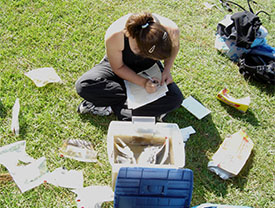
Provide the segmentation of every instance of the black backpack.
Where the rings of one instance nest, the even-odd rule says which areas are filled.
[[[238,47],[243,48],[250,49],[253,42],[256,38],[256,34],[262,24],[258,16],[258,14],[262,12],[268,15],[270,15],[264,11],[260,11],[255,14],[252,9],[250,5],[250,1],[256,3],[252,0],[247,0],[249,11],[246,10],[241,6],[231,1],[226,0],[221,2],[229,9],[229,3],[236,5],[245,11],[234,13],[231,17],[231,22],[227,25],[222,24],[218,24],[217,30],[218,34],[227,38],[233,40]],[[251,78],[260,82],[275,85],[275,53],[273,48],[266,44],[265,47],[256,49],[257,53],[251,53],[244,53],[239,60],[239,72],[245,76],[245,78]]]
[[[251,78],[257,81],[259,81],[266,84],[270,84],[275,85],[275,58],[272,58],[267,56],[248,53],[249,54],[245,54],[240,58],[239,63],[239,72],[244,75],[245,78]]]
[[[261,22],[259,16],[258,18],[258,14],[262,12],[268,15],[270,15],[264,11],[260,11],[255,14],[252,9],[250,5],[250,1],[256,3],[252,0],[247,0],[248,5],[249,7],[249,11],[248,11],[244,8],[238,4],[234,2],[227,0],[225,0],[221,2],[228,7],[230,3],[236,5],[242,9],[244,11],[240,12],[234,13],[231,17],[232,22],[228,25],[218,24],[217,29],[217,33],[221,36],[226,37],[226,39],[230,39],[234,41],[237,47],[239,47],[248,49],[252,46],[251,45],[256,38],[256,34],[258,30],[262,23]]]

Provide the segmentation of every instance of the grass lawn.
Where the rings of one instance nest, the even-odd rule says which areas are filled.
[[[274,198],[274,153],[275,149],[274,140],[275,123],[274,110],[275,106],[274,87],[265,85],[249,80],[245,80],[239,72],[237,65],[218,53],[214,47],[216,24],[228,13],[222,8],[222,12],[216,8],[205,9],[204,0],[148,0],[50,0],[0,0],[0,6],[0,114],[0,147],[21,140],[27,140],[26,152],[35,159],[45,156],[47,160],[47,165],[50,171],[62,166],[68,169],[82,170],[84,175],[84,186],[97,185],[111,185],[111,167],[108,161],[106,146],[106,137],[109,123],[117,118],[113,115],[108,117],[84,116],[76,114],[76,108],[82,100],[76,93],[74,86],[76,79],[101,60],[105,53],[104,42],[105,31],[112,22],[127,13],[145,11],[154,12],[172,19],[179,26],[181,33],[181,47],[172,71],[174,79],[186,97],[191,95],[213,112],[199,121],[182,107],[168,116],[168,123],[177,123],[181,129],[191,125],[198,132],[191,136],[186,145],[186,167],[194,171],[194,187],[192,201],[192,206],[207,202],[236,205],[245,205],[257,208],[268,208],[275,207]],[[76,207],[75,194],[67,189],[44,184],[22,194],[13,181],[1,181],[0,186],[0,206],[5,208],[26,207]],[[207,164],[224,139],[241,129],[245,130],[254,143],[254,149],[248,161],[238,176],[225,181],[207,169]],[[98,154],[98,163],[85,163],[59,157],[59,150],[64,140],[71,138],[91,141]],[[64,82],[60,84],[50,84],[40,89],[23,73],[41,67],[53,67]],[[262,9],[271,14],[271,20],[264,14],[259,14],[263,24],[268,29],[267,43],[275,47],[275,0],[262,0],[252,7],[257,11]],[[238,98],[250,95],[251,103],[247,113],[243,114],[216,99],[217,93],[225,87],[229,88],[231,96]],[[13,106],[16,98],[20,98],[20,137],[14,136],[10,129]],[[0,174],[8,173],[5,167],[0,165]],[[246,0],[235,0],[246,8]],[[215,3],[220,6],[219,0],[206,0],[211,4]],[[112,207],[112,203],[107,203],[103,207]],[[232,7],[234,11],[241,11],[236,7]]]

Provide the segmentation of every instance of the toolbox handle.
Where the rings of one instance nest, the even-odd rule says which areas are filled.
[[[132,123],[134,124],[138,123],[137,124],[143,123],[150,124],[155,124],[155,117],[151,117],[139,116],[132,116]]]
[[[167,193],[167,181],[165,180],[141,180],[140,187],[140,189],[139,194],[142,195],[152,195],[150,196],[157,195],[166,195]]]
[[[146,134],[154,134],[156,132],[155,127],[155,117],[150,117],[136,116],[132,116],[132,122],[134,125],[135,130],[139,133]]]

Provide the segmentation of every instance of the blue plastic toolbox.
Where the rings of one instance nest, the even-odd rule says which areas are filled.
[[[121,167],[118,174],[115,186],[115,190],[114,207],[117,208],[183,208],[189,208],[192,196],[193,184],[193,172],[189,169],[176,169],[154,168],[130,167]]]

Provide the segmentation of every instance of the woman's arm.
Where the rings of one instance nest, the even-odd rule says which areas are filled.
[[[164,69],[162,77],[161,83],[162,85],[165,81],[166,84],[172,83],[173,81],[170,71],[174,63],[174,61],[178,53],[180,44],[179,41],[179,30],[177,29],[168,29],[168,33],[169,33],[172,40],[172,49],[171,56],[168,58],[164,60]]]

